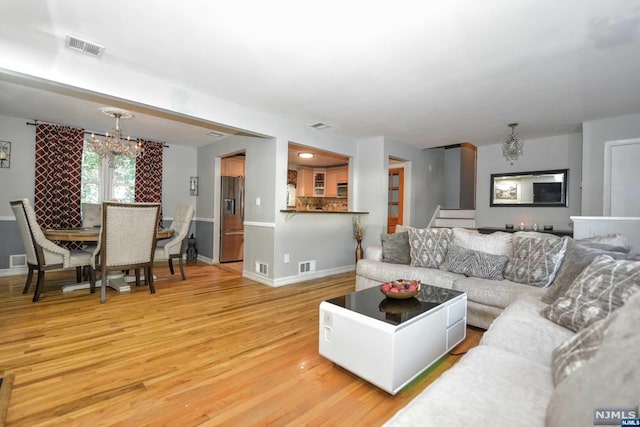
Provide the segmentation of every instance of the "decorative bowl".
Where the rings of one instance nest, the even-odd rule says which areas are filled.
[[[420,292],[421,286],[421,282],[418,280],[404,280],[400,279],[392,282],[389,282],[382,285],[380,287],[381,292],[387,297],[393,299],[406,299],[414,297]]]

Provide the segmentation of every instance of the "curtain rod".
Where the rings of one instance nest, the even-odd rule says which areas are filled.
[[[55,123],[45,122],[34,119],[33,122],[26,122],[26,124],[31,126],[35,126],[39,124],[49,124],[66,127],[72,127],[72,126]],[[107,136],[106,135],[102,133],[84,130],[84,134],[91,134],[103,137]],[[152,141],[150,142],[157,142],[162,144],[164,148],[170,148],[170,147],[166,142]],[[143,138],[136,138],[138,139],[142,139]]]

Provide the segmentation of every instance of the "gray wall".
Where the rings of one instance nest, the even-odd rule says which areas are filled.
[[[582,178],[582,141],[581,134],[568,134],[525,141],[523,156],[511,166],[502,155],[501,144],[478,147],[477,155],[478,179],[476,190],[476,223],[478,227],[489,226],[504,227],[505,223],[518,224],[523,222],[530,227],[533,223],[553,225],[555,229],[567,230],[571,228],[570,215],[580,215],[581,203],[580,183]],[[568,207],[543,207],[539,208],[521,207],[490,207],[490,175],[496,173],[558,169],[569,169],[569,179]]]
[[[453,147],[451,148],[444,149],[444,169],[443,192],[444,198],[442,208],[455,209],[460,208],[460,188],[461,184],[460,180],[461,174],[461,147]]]
[[[461,145],[460,156],[460,209],[475,209],[476,168],[476,149],[469,144]]]
[[[602,216],[604,212],[603,205],[604,150],[605,142],[610,141],[636,138],[640,137],[640,114],[605,119],[588,121],[583,124],[583,156],[582,160],[583,176],[582,186],[583,190],[582,211],[582,216]],[[640,199],[640,187],[629,189],[636,192]]]

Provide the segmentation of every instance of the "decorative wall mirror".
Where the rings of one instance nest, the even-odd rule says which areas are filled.
[[[568,169],[555,170],[491,174],[490,201],[490,207],[564,207],[568,206],[567,190],[568,186]]]

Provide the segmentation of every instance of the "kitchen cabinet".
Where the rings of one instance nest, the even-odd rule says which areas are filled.
[[[232,156],[232,157],[221,158],[221,176],[241,177],[245,177],[245,158],[242,156]]]
[[[314,189],[313,178],[313,169],[309,168],[299,168],[297,172],[297,179],[296,196],[301,197],[313,197]]]
[[[322,169],[313,169],[313,196],[321,197],[325,196],[326,182],[326,170]]]
[[[326,187],[325,196],[330,197],[338,197],[338,184],[344,184],[348,183],[348,167],[339,167],[337,168],[333,168],[327,169],[326,174]]]

